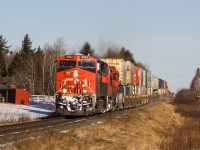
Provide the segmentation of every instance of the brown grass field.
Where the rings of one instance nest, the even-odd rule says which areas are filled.
[[[193,91],[185,89],[179,91],[173,103],[176,112],[181,114],[181,117],[185,119],[182,125],[176,129],[176,132],[170,136],[169,140],[165,141],[162,145],[161,143],[161,149],[170,150],[199,150],[200,148],[200,103],[196,98],[198,94]]]
[[[30,138],[26,140],[18,142],[10,146],[2,148],[8,150],[22,149],[26,150],[29,149],[34,150],[38,149],[45,150],[64,150],[62,149],[71,150],[153,150],[157,149],[158,150],[162,149],[171,150],[181,150],[200,149],[200,111],[199,113],[200,104],[196,102],[184,103],[180,103],[175,100],[174,102],[170,101],[158,102],[152,105],[145,108],[135,109],[130,109],[122,113],[118,114],[94,121],[92,124],[80,127],[75,129],[62,131],[63,132],[54,132],[52,131],[42,136],[35,138]]]

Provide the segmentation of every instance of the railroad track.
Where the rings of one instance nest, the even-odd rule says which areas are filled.
[[[55,117],[57,118],[46,119],[38,121],[25,123],[17,124],[10,125],[0,126],[0,137],[5,136],[11,134],[15,134],[28,131],[34,130],[41,129],[49,127],[53,127],[58,125],[71,124],[77,122],[83,121],[87,119],[83,118],[77,118],[71,119],[63,117]]]
[[[129,109],[128,107],[127,109],[114,111],[107,113],[103,114],[99,114],[91,116],[86,117],[72,118],[72,119],[64,117],[59,117],[47,119],[42,120],[33,122],[23,123],[10,125],[0,126],[0,137],[3,137],[12,134],[16,134],[24,132],[33,131],[31,130],[36,130],[53,127],[57,126],[64,125],[72,124],[78,122],[89,120],[98,116],[105,116],[110,115],[114,113],[118,113],[119,111],[123,111]],[[156,102],[161,100],[156,100],[156,101],[152,101],[151,103],[134,108],[136,109],[140,109],[149,105],[154,105],[152,104]]]

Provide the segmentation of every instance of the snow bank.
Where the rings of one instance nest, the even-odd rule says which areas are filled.
[[[54,105],[53,101],[50,100],[48,101],[42,101],[38,102],[32,101],[31,100],[30,105],[22,105],[12,104],[4,103],[0,103],[0,122],[18,121],[20,120],[18,119],[25,118],[34,119],[42,117],[45,117],[49,115],[49,113],[54,112],[55,110],[55,103]]]

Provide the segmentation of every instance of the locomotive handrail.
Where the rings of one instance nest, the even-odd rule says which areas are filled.
[[[61,86],[56,92],[57,95],[58,91],[60,91],[66,83],[68,81],[73,81],[74,80],[79,81],[79,79],[73,78],[68,78],[61,81],[65,83],[61,84]],[[93,93],[93,96],[94,94],[96,98],[96,95],[94,91],[87,85],[85,84],[86,87],[90,89],[89,90]]]
[[[64,81],[64,82],[63,86],[62,83],[61,86],[56,92],[56,93],[61,90],[68,80],[69,81],[73,81],[75,79],[78,81],[79,81],[79,79],[73,78],[69,78],[62,80],[62,82],[61,83]]]

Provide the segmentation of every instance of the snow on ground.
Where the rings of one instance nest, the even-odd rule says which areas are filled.
[[[95,122],[97,123],[93,123],[90,125],[98,125],[103,123],[105,122],[99,121]]]
[[[55,106],[54,101],[49,99],[50,100],[35,101],[31,101],[29,105],[21,105],[6,103],[0,103],[0,122],[18,121],[19,120],[23,118],[28,119],[34,119],[48,116],[50,113],[55,111]]]

